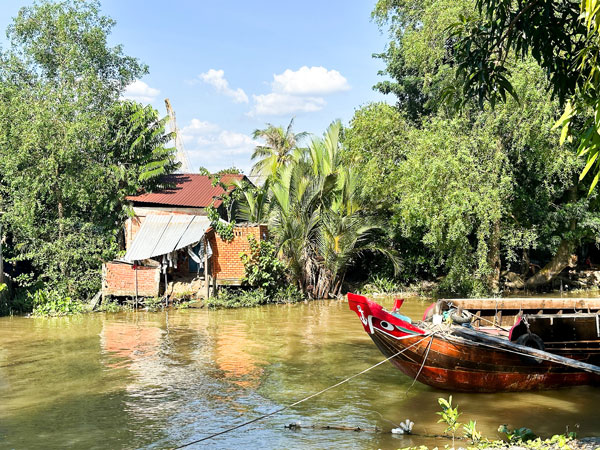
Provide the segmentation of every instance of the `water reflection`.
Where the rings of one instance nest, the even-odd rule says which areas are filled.
[[[85,448],[164,448],[190,441],[273,410],[329,386],[376,363],[383,359],[345,302],[327,301],[228,311],[187,310],[152,313],[95,314],[74,318],[52,319],[0,318],[0,448],[63,448],[69,446]],[[326,430],[303,430],[295,432],[284,429],[283,425],[300,420],[306,423],[391,428],[390,421],[397,423],[407,418],[414,420],[416,433],[440,433],[443,428],[437,421],[437,398],[449,394],[416,383],[386,363],[356,379],[273,418],[209,442],[209,448],[320,448],[336,446],[358,448],[395,448],[421,444],[445,445],[423,437],[395,437],[389,434],[361,433]],[[463,422],[475,418],[484,434],[495,438],[497,426],[503,423],[516,427],[527,425],[543,435],[563,431],[566,425],[580,424],[580,435],[600,434],[600,417],[597,411],[600,389],[589,386],[554,391],[505,394],[454,394],[454,399],[460,406]],[[410,299],[402,309],[418,320],[427,303]],[[391,307],[391,298],[382,302]]]

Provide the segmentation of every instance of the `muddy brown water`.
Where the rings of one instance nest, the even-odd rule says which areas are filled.
[[[38,319],[19,317],[0,317],[0,448],[32,449],[37,448],[168,448],[186,443],[269,412],[325,388],[384,359],[344,301],[317,301],[309,303],[221,311],[191,310],[151,312],[101,313],[66,318]],[[443,426],[437,423],[438,398],[450,394],[416,383],[409,391],[412,381],[387,362],[348,383],[275,416],[191,448],[366,448],[390,449],[422,444],[444,446],[449,441],[419,436],[393,436],[389,432],[393,425],[408,418],[415,422],[414,433],[441,434]],[[578,387],[551,391],[491,394],[452,394],[462,413],[461,422],[475,421],[485,436],[496,439],[498,425],[526,426],[545,436],[577,427],[580,436],[600,436],[600,387]],[[292,431],[283,427],[292,422],[321,425],[379,427],[383,433],[304,429]],[[402,311],[418,320],[429,302],[409,298]],[[393,299],[383,299],[384,305],[390,307]]]

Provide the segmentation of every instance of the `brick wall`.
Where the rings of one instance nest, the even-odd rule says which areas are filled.
[[[213,230],[209,230],[208,237],[213,253],[211,260],[211,274],[217,278],[217,282],[229,280],[241,280],[244,276],[244,267],[240,257],[240,253],[248,253],[250,249],[248,240],[248,236],[253,235],[257,241],[261,241],[266,237],[268,232],[266,225],[261,225],[257,226],[243,226],[235,227],[233,240],[230,242],[223,241]]]
[[[134,266],[127,264],[115,262],[103,263],[103,295],[124,296],[130,296],[132,297],[136,295],[136,271],[137,273],[137,296],[159,296],[160,280],[160,267],[137,266],[137,270],[134,270]]]

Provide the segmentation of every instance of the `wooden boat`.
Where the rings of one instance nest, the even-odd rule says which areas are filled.
[[[600,320],[600,316],[594,313],[572,314],[565,316],[544,314],[538,315],[520,315],[515,325],[509,329],[495,325],[474,327],[469,323],[457,325],[448,320],[440,323],[439,318],[454,314],[451,310],[443,311],[443,305],[435,304],[426,311],[423,321],[415,323],[398,312],[402,302],[397,300],[393,311],[387,311],[380,305],[362,296],[348,293],[349,308],[357,313],[365,330],[382,353],[401,371],[420,382],[437,388],[455,391],[474,392],[518,391],[556,388],[575,385],[600,384]],[[469,315],[457,309],[453,316],[460,322]],[[435,316],[438,320],[428,321]]]

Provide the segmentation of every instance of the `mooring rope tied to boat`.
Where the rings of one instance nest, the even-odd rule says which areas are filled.
[[[264,415],[258,417],[241,424],[221,431],[185,444],[173,448],[173,450],[181,449],[213,438],[230,432],[267,418],[293,407],[324,393],[341,385],[381,365],[411,348],[417,345],[426,339],[433,336],[436,332],[425,334],[423,338],[394,354],[362,371],[320,391],[312,394],[302,399]],[[414,338],[418,335],[409,335],[398,338],[403,339]]]
[[[413,380],[413,381],[405,393],[405,397],[408,396],[409,391],[410,391],[416,382],[421,373],[424,366],[428,357],[432,344],[434,335],[438,332],[437,331],[429,335],[431,336],[430,340],[427,346],[427,347],[423,360],[417,373]]]

